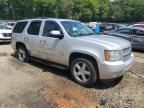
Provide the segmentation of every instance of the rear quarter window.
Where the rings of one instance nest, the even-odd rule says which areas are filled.
[[[13,33],[22,33],[28,22],[29,21],[25,21],[23,22],[18,22],[14,28]]]

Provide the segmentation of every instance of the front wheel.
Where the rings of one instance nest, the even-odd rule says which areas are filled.
[[[78,59],[73,60],[71,64],[71,72],[73,77],[76,82],[84,86],[91,86],[96,83],[98,77],[97,76],[97,72],[96,68],[92,62],[93,61],[88,60],[90,59],[80,58],[76,58]]]
[[[23,62],[28,62],[29,60],[29,56],[28,52],[25,47],[19,47],[17,50],[17,55],[19,60]]]

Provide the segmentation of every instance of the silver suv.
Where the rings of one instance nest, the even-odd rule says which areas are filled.
[[[98,35],[96,34],[86,26],[79,21],[63,19],[57,19],[50,18],[46,19],[36,19],[22,20],[17,22],[12,34],[12,45],[13,49],[17,52],[18,59],[23,62],[28,62],[31,56],[40,59],[48,61],[69,67],[71,71],[72,76],[76,82],[84,86],[88,86],[92,85],[99,79],[109,79],[116,78],[121,76],[128,70],[131,65],[133,61],[133,55],[131,51],[131,44],[127,41],[119,38],[106,36],[102,35]]]

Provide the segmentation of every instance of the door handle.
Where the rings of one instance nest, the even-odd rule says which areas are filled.
[[[45,43],[46,45],[46,41],[45,40],[41,40],[40,43],[44,45]]]
[[[28,41],[28,38],[24,37],[24,41]]]

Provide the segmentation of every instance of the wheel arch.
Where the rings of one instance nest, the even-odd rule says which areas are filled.
[[[16,49],[17,49],[21,46],[26,48],[26,45],[24,43],[20,42],[16,42]]]
[[[28,52],[29,56],[30,55],[30,51],[27,49],[26,45],[22,42],[16,42],[16,51],[20,46],[26,48]]]
[[[97,71],[98,77],[99,79],[99,68],[98,63],[99,61],[93,56],[89,54],[85,53],[74,52],[70,54],[69,61],[69,66],[70,66],[73,60],[77,58],[81,58],[79,57],[84,58],[85,58],[91,61],[92,61],[92,62],[95,67]]]

